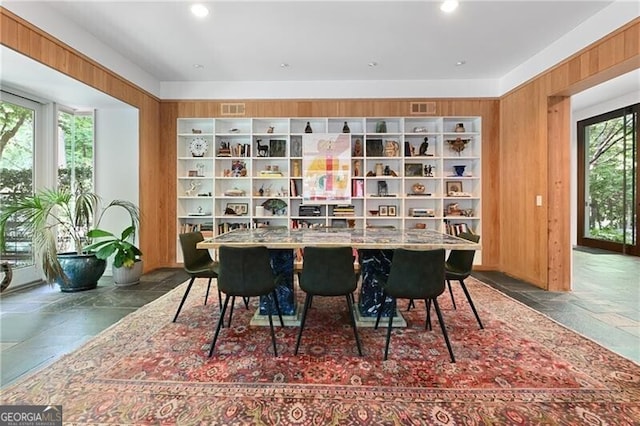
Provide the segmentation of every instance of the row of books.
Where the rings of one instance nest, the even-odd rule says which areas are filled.
[[[355,214],[355,207],[352,205],[336,205],[333,209],[333,215],[336,216],[354,216]]]
[[[468,227],[466,223],[456,223],[454,224],[447,222],[445,224],[445,232],[448,234],[456,236],[460,234],[461,233],[466,233],[470,232]]]
[[[206,222],[204,223],[181,223],[179,229],[179,233],[201,232],[205,238],[209,238],[213,236],[213,222]]]
[[[222,141],[222,146],[218,150],[218,157],[251,157],[251,144],[236,144],[231,146],[229,142]]]

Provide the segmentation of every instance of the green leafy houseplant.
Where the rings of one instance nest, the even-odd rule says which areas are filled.
[[[0,247],[4,248],[7,225],[12,221],[17,222],[28,236],[32,237],[34,254],[44,273],[46,280],[50,283],[69,280],[58,257],[59,251],[64,251],[58,242],[69,242],[76,254],[85,254],[90,241],[88,233],[91,228],[97,227],[105,213],[115,207],[120,207],[128,213],[134,230],[139,227],[140,219],[139,208],[131,202],[122,200],[114,200],[102,209],[100,197],[96,193],[80,189],[73,191],[66,188],[42,189],[31,195],[2,204],[0,218]]]
[[[141,250],[131,242],[135,235],[136,228],[133,226],[128,226],[119,237],[108,231],[100,229],[93,229],[88,232],[88,237],[94,239],[101,239],[85,248],[88,251],[94,252],[99,259],[105,260],[115,254],[113,262],[113,266],[117,268],[125,267],[130,269],[142,254]]]

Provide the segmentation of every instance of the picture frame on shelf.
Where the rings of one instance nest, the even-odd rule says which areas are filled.
[[[378,215],[381,216],[388,216],[388,206],[386,205],[380,205],[378,211]]]
[[[391,205],[387,206],[387,216],[397,216],[397,209],[395,205]]]
[[[198,177],[199,175],[197,170],[189,170],[188,173],[188,177]]]
[[[383,157],[383,143],[382,139],[366,139],[366,157]]]
[[[286,140],[276,139],[269,139],[269,157],[286,157]]]
[[[248,213],[248,203],[227,203],[226,205],[225,214],[235,215],[240,216],[249,214]]]
[[[446,194],[449,195],[456,193],[460,193],[463,192],[463,185],[462,181],[447,181],[446,184]]]
[[[423,175],[423,164],[421,163],[405,163],[404,167],[405,169],[405,177],[422,177]]]

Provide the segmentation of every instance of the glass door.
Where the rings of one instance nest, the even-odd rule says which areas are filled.
[[[34,167],[36,139],[37,132],[36,127],[40,105],[24,99],[3,93],[0,99],[0,213],[3,205],[10,200],[18,200],[33,193],[35,185],[35,178]],[[0,255],[0,262],[8,262],[13,270],[12,287],[22,284],[39,280],[40,276],[34,264],[31,236],[25,232],[18,219],[14,222],[9,223],[5,233],[5,246]]]
[[[638,211],[639,207],[640,174],[638,168],[638,119],[640,103],[578,122],[578,245],[597,248],[640,256]]]

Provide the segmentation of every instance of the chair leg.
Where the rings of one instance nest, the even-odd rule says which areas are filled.
[[[294,353],[296,356],[298,353],[299,347],[301,340],[302,333],[305,325],[308,308],[310,307],[312,298],[313,296],[307,293],[305,299],[305,300],[301,322],[298,334]]]
[[[272,297],[276,310],[276,311],[278,314],[279,319],[281,327],[284,327],[284,323],[281,311],[280,309],[276,291],[274,290],[272,293]]]
[[[411,308],[415,308],[414,300],[412,299],[410,299],[406,310],[407,312],[411,310]]]
[[[195,277],[192,277],[186,289],[180,304],[176,313],[173,319],[174,324],[175,323],[180,312],[193,284],[195,280]]]
[[[426,316],[425,329],[431,331],[432,331],[431,316],[431,299],[425,299],[426,312]]]
[[[384,360],[387,360],[389,346],[392,328],[393,316],[394,318],[393,312],[395,311],[396,305],[396,300],[394,297],[392,304],[392,311],[390,315],[389,316],[388,326],[387,330],[386,341],[385,347]]]
[[[382,300],[378,309],[375,326],[374,325],[374,329],[377,329],[381,318],[382,312],[386,302],[386,298],[387,298],[386,292],[383,291],[382,298]]]
[[[468,301],[480,327],[480,330],[484,328],[477,311],[466,286],[463,281],[464,280],[459,281]]]
[[[213,278],[209,278],[206,292],[204,300],[204,304],[206,307],[210,290],[212,279]]]
[[[351,302],[352,296],[351,292],[350,293],[346,295],[346,300],[348,308],[349,314],[355,337],[357,345],[358,352],[360,356],[362,356],[361,343],[359,337],[355,320],[355,316],[353,311],[352,300]]]
[[[450,280],[446,280],[449,291],[451,297],[452,303],[454,310],[456,310],[457,309],[455,301]]]
[[[441,327],[445,340],[450,356],[451,362],[455,364],[455,359],[446,329],[442,315],[437,301],[434,297],[433,302],[438,318]]]
[[[249,308],[249,302],[250,298],[248,297],[243,297],[243,301],[246,309],[248,310]]]
[[[273,322],[271,310],[268,311],[268,316],[272,341],[273,348],[274,352],[274,356],[278,357],[276,342],[275,334],[273,324]],[[273,294],[268,297],[273,298]]]
[[[220,290],[218,288],[218,300],[220,312],[222,309],[222,294]]]
[[[230,327],[234,308],[235,304],[235,296],[232,296],[230,309],[229,314],[228,327]]]
[[[229,295],[225,295],[224,306],[223,304],[222,310],[220,314],[220,316],[217,322],[216,328],[209,352],[209,357],[211,357],[213,353],[216,342],[221,328],[224,321],[224,315],[226,311],[228,304],[230,296]]]

